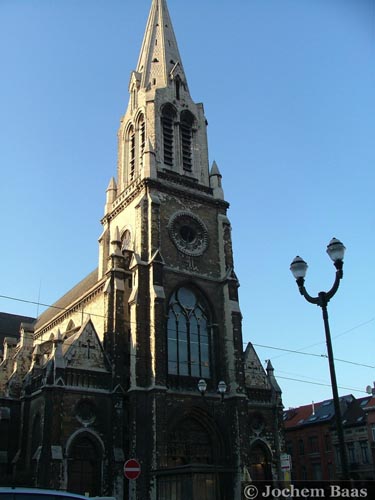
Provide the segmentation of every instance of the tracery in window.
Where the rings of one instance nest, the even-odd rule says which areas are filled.
[[[168,345],[168,373],[176,375],[199,377],[206,378],[210,378],[210,343],[208,322],[208,318],[206,308],[196,294],[190,289],[183,287],[177,290],[171,297],[169,305],[167,329]]]

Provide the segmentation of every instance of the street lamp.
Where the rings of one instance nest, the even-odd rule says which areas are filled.
[[[350,480],[349,471],[345,445],[340,404],[337,386],[332,345],[328,317],[327,305],[338,289],[340,281],[343,277],[343,261],[345,250],[345,246],[334,237],[327,246],[327,252],[333,262],[336,269],[336,274],[334,283],[331,289],[327,292],[319,292],[317,297],[310,296],[306,290],[304,284],[308,265],[301,257],[297,256],[291,263],[290,270],[295,278],[300,292],[307,301],[318,306],[322,309],[326,340],[332,390],[335,413],[339,447],[343,479]]]
[[[226,394],[227,389],[227,385],[224,381],[220,380],[218,384],[217,391],[220,395],[221,396],[221,400],[223,403],[225,392]],[[198,382],[198,389],[202,396],[204,396],[206,392],[207,388],[207,384],[205,380],[201,378]]]
[[[203,397],[207,389],[207,384],[205,380],[204,379],[200,379],[198,383],[198,389]]]

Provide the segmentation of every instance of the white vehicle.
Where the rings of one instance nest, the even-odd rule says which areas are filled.
[[[33,488],[22,488],[0,487],[0,500],[88,500],[87,496],[77,494],[59,490],[53,490]],[[113,497],[90,497],[90,500],[117,500]]]

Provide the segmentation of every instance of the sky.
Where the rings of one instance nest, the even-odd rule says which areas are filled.
[[[341,240],[346,246],[343,281],[328,307],[340,395],[365,396],[365,388],[375,380],[374,233],[375,29],[375,1],[363,0],[167,0],[192,98],[204,104],[207,119],[210,161],[218,162],[232,225],[235,270],[240,282],[240,304],[243,316],[243,341],[253,343],[262,362],[271,359],[282,392],[285,408],[332,398],[321,309],[304,301],[288,268],[297,254],[309,263],[305,286],[312,296],[332,286],[335,270],[325,250],[332,236]],[[97,266],[99,237],[108,181],[116,174],[118,126],[127,106],[129,74],[136,67],[151,0],[0,0],[0,208],[2,216],[2,243],[0,249],[0,311],[35,316],[45,308],[37,303],[51,304]]]

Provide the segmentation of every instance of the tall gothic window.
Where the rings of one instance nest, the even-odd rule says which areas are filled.
[[[173,166],[174,154],[174,123],[176,115],[174,108],[168,104],[163,108],[162,115],[162,122],[163,140],[164,162],[166,165]]]
[[[210,343],[207,312],[205,307],[196,294],[190,289],[183,287],[177,290],[171,297],[169,305],[167,331],[168,343],[168,373],[174,375],[188,376],[210,378]]]
[[[129,164],[128,171],[128,178],[129,182],[133,181],[135,177],[135,135],[134,128],[135,127],[131,126],[128,132],[128,166]]]
[[[193,129],[194,117],[189,111],[185,111],[181,113],[181,121],[180,125],[181,139],[182,157],[183,169],[190,172],[192,169],[192,147]]]

